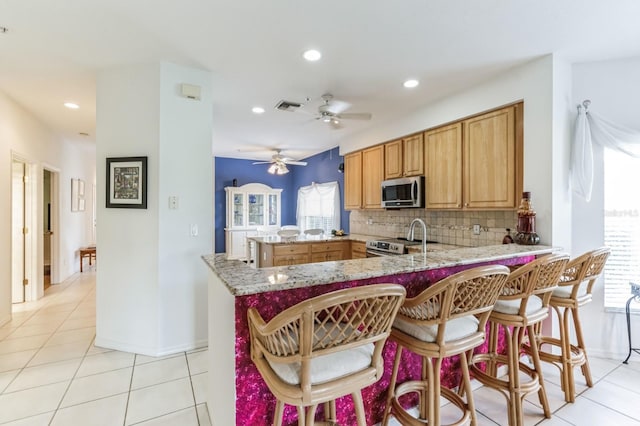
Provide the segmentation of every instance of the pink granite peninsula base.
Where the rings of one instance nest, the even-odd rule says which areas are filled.
[[[378,283],[396,283],[405,286],[408,298],[414,296],[432,284],[452,274],[477,266],[489,264],[516,265],[530,262],[535,256],[523,256],[510,259],[408,273],[287,290],[235,297],[235,376],[236,388],[235,421],[236,425],[268,426],[272,423],[275,404],[275,399],[252,362],[250,356],[250,349],[247,313],[248,307],[255,307],[267,321],[285,309],[303,300],[339,289]],[[394,342],[387,342],[383,352],[385,372],[381,380],[362,391],[368,425],[379,423],[382,419],[396,347]],[[401,365],[398,375],[398,383],[420,379],[421,361],[419,356],[408,351],[403,351]],[[459,358],[455,356],[444,360],[442,367],[442,385],[449,387],[457,386],[459,379]],[[338,423],[346,426],[357,424],[350,395],[336,401]],[[295,407],[285,406],[283,425],[297,425],[297,415]],[[501,335],[499,342],[499,350],[504,349],[504,341]],[[486,344],[476,351],[486,351]],[[320,417],[322,410],[318,408]]]

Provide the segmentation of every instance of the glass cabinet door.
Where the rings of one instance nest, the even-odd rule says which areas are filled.
[[[238,193],[233,193],[233,226],[244,226],[244,206],[245,202],[244,199],[246,194]]]
[[[265,209],[265,205],[264,194],[252,194],[248,194],[249,209],[248,216],[249,226],[263,226],[265,221],[264,215]]]
[[[277,202],[278,196],[274,194],[268,194],[268,225],[271,226],[278,225],[279,221],[278,222]]]

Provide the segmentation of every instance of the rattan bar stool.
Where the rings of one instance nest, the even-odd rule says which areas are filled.
[[[382,377],[384,366],[382,351],[397,312],[405,297],[405,287],[395,284],[377,284],[335,291],[306,300],[285,310],[266,323],[255,308],[249,308],[248,315],[251,339],[251,358],[277,401],[272,424],[281,426],[284,403],[296,406],[298,413],[298,426],[314,424],[315,411],[319,404],[324,404],[324,415],[327,422],[336,422],[335,399],[351,394],[353,398],[358,426],[366,425],[361,389],[377,381]]]
[[[440,425],[440,414],[439,407],[441,395],[459,408],[463,413],[456,425],[465,424],[471,417],[471,424],[476,425],[476,417],[468,369],[468,361],[474,348],[484,343],[487,319],[503,287],[509,272],[507,267],[495,265],[474,268],[450,276],[426,289],[416,297],[406,300],[398,313],[389,338],[397,343],[397,348],[382,425],[387,425],[391,414],[403,425]],[[467,400],[466,404],[461,397],[451,390],[440,386],[440,371],[443,358],[459,354],[461,358],[462,382]],[[422,381],[408,381],[396,387],[397,376],[403,347],[423,357]],[[398,398],[409,393],[417,393],[419,398],[419,419],[411,416],[402,406]]]
[[[579,308],[592,301],[592,290],[596,280],[601,275],[610,252],[609,248],[603,247],[598,249],[585,253],[569,262],[560,278],[558,288],[553,291],[550,301],[550,305],[557,316],[559,328],[559,338],[548,336],[541,336],[539,328],[536,341],[541,359],[558,367],[561,373],[561,383],[565,396],[565,401],[574,402],[576,397],[573,367],[580,366],[588,388],[593,386],[579,315]],[[561,355],[553,354],[546,345],[560,347]],[[571,324],[573,324],[577,343],[571,344]]]
[[[534,336],[534,326],[548,317],[548,309],[551,292],[556,288],[560,276],[570,257],[564,254],[552,254],[537,259],[511,272],[500,297],[489,317],[490,328],[489,345],[489,353],[473,355],[470,368],[476,379],[486,386],[498,390],[507,399],[509,426],[520,426],[524,424],[522,404],[526,395],[537,391],[546,418],[550,418],[551,414],[545,391],[539,356],[536,346],[532,346],[531,356],[533,364],[533,368],[520,361],[521,347],[526,333],[530,336]],[[497,354],[498,327],[504,330],[507,346],[507,355]],[[505,380],[497,377],[497,364],[507,365],[509,377]],[[520,376],[521,371],[531,379],[523,382]],[[486,371],[481,370],[479,364],[486,364]]]

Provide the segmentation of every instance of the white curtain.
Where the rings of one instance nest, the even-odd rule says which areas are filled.
[[[327,183],[314,183],[309,186],[301,187],[298,192],[297,209],[296,219],[301,232],[311,228],[322,228],[327,235],[332,229],[340,230],[340,198],[338,182],[329,182]]]
[[[631,129],[618,125],[588,111],[589,101],[585,101],[582,105],[578,106],[578,112],[572,149],[571,168],[572,189],[589,203],[593,185],[593,151],[592,144],[594,143],[603,147],[612,149],[640,159],[640,131]]]

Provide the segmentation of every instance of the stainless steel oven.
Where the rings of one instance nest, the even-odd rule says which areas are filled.
[[[422,244],[422,240],[416,240],[410,241],[405,238],[392,238],[394,239],[372,240],[366,241],[366,256],[369,257],[392,256],[407,254],[408,252],[408,247]],[[429,241],[428,239],[427,243],[437,243],[434,241]]]

